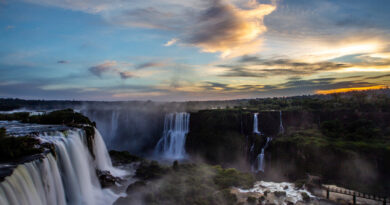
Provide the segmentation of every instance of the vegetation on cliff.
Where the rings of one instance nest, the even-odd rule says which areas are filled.
[[[34,155],[35,154],[42,153],[44,149],[41,145],[40,147],[40,142],[38,139],[32,138],[28,136],[20,137],[14,137],[8,136],[7,137],[5,128],[0,128],[0,162],[6,162],[18,160],[26,156]]]
[[[52,125],[67,125],[65,126],[80,128],[84,130],[86,134],[88,148],[92,156],[94,157],[93,148],[93,141],[95,133],[94,127],[95,123],[90,121],[88,118],[79,113],[75,112],[71,109],[65,109],[51,112],[40,115],[31,115],[27,112],[21,112],[6,114],[0,114],[0,120],[4,120],[9,121],[16,120],[25,123],[47,124]],[[38,139],[33,138],[30,136],[20,137],[6,136],[6,132],[5,128],[0,128],[0,148],[1,160],[13,161],[24,157],[43,152],[44,150],[40,143]]]
[[[280,136],[272,141],[268,150],[268,154],[273,158],[268,163],[268,173],[274,171],[278,173],[280,177],[286,177],[292,180],[302,179],[306,178],[308,173],[318,176],[322,178],[323,183],[334,183],[346,187],[364,192],[381,193],[389,194],[390,170],[390,141],[381,135],[372,135],[378,132],[376,128],[354,129],[354,131],[345,131],[350,128],[338,125],[337,133],[333,128],[329,129],[328,122],[323,122],[324,126],[319,129],[312,129],[298,130],[285,135]],[[355,120],[359,122],[350,122],[346,124],[359,124],[360,119]],[[362,137],[367,135],[367,138]]]
[[[390,111],[390,89],[382,89],[384,90],[370,91],[364,91],[344,93],[338,93],[326,95],[299,96],[289,97],[252,99],[241,106],[248,109],[261,111],[270,110],[280,110],[284,111],[299,110],[318,111],[325,110],[346,110],[375,111],[381,111],[386,112]]]
[[[229,188],[233,186],[247,188],[252,187],[254,183],[254,179],[252,175],[239,172],[234,169],[224,169],[219,166],[212,166],[201,164],[180,164],[175,162],[173,166],[162,166],[155,162],[143,162],[146,164],[137,169],[137,173],[149,173],[146,175],[135,175],[144,180],[153,180],[153,184],[144,181],[140,181],[134,185],[130,185],[127,191],[128,197],[119,199],[115,204],[140,204],[140,200],[145,204],[185,204],[189,205],[202,204],[206,205],[229,204],[235,204],[237,199],[235,195],[231,194]]]

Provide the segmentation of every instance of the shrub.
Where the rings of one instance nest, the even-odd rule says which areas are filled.
[[[253,186],[255,180],[253,176],[254,175],[239,172],[235,169],[233,168],[223,169],[219,166],[214,167],[217,171],[216,177],[215,175],[214,180],[214,181],[216,185],[223,189],[228,188],[233,186],[238,187],[249,188]]]
[[[0,161],[12,161],[17,160],[30,155],[41,153],[43,152],[43,147],[42,149],[40,145],[39,147],[40,142],[38,139],[32,138],[27,136],[25,137],[9,137],[1,139],[0,140]]]

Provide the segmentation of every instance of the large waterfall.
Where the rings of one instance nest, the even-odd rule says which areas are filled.
[[[169,159],[180,159],[185,158],[186,154],[185,150],[185,146],[186,136],[189,131],[189,126],[190,114],[182,112],[180,113],[170,113],[165,116],[163,134],[161,138],[156,145],[155,152],[158,157]]]
[[[103,146],[101,137],[98,133],[95,135],[94,150],[96,157],[95,162],[92,158],[86,144],[86,136],[84,131],[80,129],[74,129],[61,132],[58,131],[54,132],[40,134],[39,138],[43,142],[48,142],[54,145],[55,149],[55,157],[50,153],[46,155],[43,159],[38,159],[28,163],[22,164],[17,166],[12,175],[6,177],[4,181],[0,183],[0,204],[8,205],[19,204],[37,204],[41,205],[66,204],[82,204],[99,205],[112,204],[119,196],[108,189],[102,189],[96,175],[95,168],[115,171],[112,167],[111,163],[105,149],[101,149]]]
[[[258,134],[260,134],[260,131],[258,129],[258,113],[254,113],[254,118],[253,129],[253,133]]]
[[[273,138],[267,137],[266,140],[266,142],[261,151],[261,152],[256,158],[255,166],[254,170],[256,171],[260,171],[264,172],[265,168],[264,158],[265,154],[265,150],[268,146],[269,141],[273,140],[271,139]]]

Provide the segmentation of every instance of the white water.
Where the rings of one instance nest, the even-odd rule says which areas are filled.
[[[20,165],[16,168],[12,175],[5,178],[5,181],[1,182],[0,187],[0,199],[1,204],[33,204],[31,205],[40,204],[46,205],[59,204],[74,204],[101,205],[112,204],[119,196],[115,194],[109,189],[102,189],[95,172],[94,163],[86,145],[86,139],[85,132],[79,129],[63,132],[56,132],[46,133],[39,136],[42,141],[54,144],[56,157],[55,159],[50,153],[43,159]]]
[[[268,146],[269,141],[273,140],[271,139],[273,138],[267,137],[266,140],[266,142],[262,149],[260,154],[256,157],[255,167],[255,171],[260,171],[264,172],[265,168],[264,158],[265,154],[265,150]]]
[[[254,188],[250,189],[239,189],[240,192],[244,193],[253,192],[263,194],[267,191],[272,193],[277,192],[285,192],[286,194],[286,199],[291,202],[296,203],[299,201],[302,201],[302,193],[306,193],[310,197],[314,198],[315,196],[313,195],[308,191],[304,189],[296,189],[294,185],[295,184],[284,182],[279,183],[273,182],[269,182],[261,181],[255,183]],[[271,201],[271,203],[278,204],[287,204],[283,201],[285,200],[279,201],[276,198],[275,201]]]
[[[123,176],[127,174],[127,172],[123,170],[113,167],[111,159],[108,152],[104,141],[100,133],[96,128],[95,131],[94,142],[93,151],[95,155],[95,161],[97,169],[102,170],[110,171],[111,174],[115,176]]]
[[[62,180],[60,177],[60,173],[55,160],[52,154],[48,154],[47,158],[42,159],[42,161],[38,160],[18,166],[14,171],[11,177],[7,177],[0,185],[0,204],[4,205],[30,204],[37,204],[48,205],[55,204],[62,205],[66,204]]]
[[[165,116],[164,125],[164,129],[162,138],[158,142],[155,149],[155,152],[158,157],[162,157],[168,159],[182,159],[186,157],[185,146],[186,136],[189,131],[189,126],[190,114],[182,112],[183,113],[170,113]]]
[[[284,128],[282,118],[282,111],[279,111],[280,125],[279,129],[279,133],[284,133]]]
[[[258,113],[254,113],[254,120],[253,129],[253,133],[258,134],[260,134],[260,131],[258,129]]]

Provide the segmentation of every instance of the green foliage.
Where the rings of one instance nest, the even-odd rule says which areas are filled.
[[[270,98],[254,99],[248,100],[246,107],[247,109],[268,110],[281,110],[285,111],[290,110],[310,110],[314,111],[329,110],[355,110],[357,109],[363,111],[390,111],[390,104],[389,89],[385,89],[380,91],[366,91],[343,93],[324,95],[300,96],[276,98],[277,97]],[[386,93],[388,94],[381,94]]]
[[[79,113],[75,112],[71,109],[66,109],[64,110],[60,110],[41,115],[30,116],[27,122],[33,123],[44,124],[64,124],[68,125],[79,124],[85,124],[89,125],[94,126],[94,123],[93,123],[86,117]]]
[[[219,166],[215,166],[214,168],[216,169],[217,173],[215,177],[214,178],[214,183],[218,186],[223,189],[228,188],[233,186],[238,187],[249,188],[253,186],[255,180],[253,176],[254,175],[243,173],[242,173],[233,168],[224,169]]]
[[[382,134],[379,127],[377,127],[373,121],[366,119],[359,119],[361,118],[350,121],[344,121],[334,120],[326,121],[321,124],[321,130],[324,135],[331,138],[343,138],[349,140],[371,140],[375,138],[381,138]]]
[[[4,114],[0,114],[0,120],[5,121],[10,121],[14,120],[21,121],[28,121],[29,115],[29,113],[27,112],[16,112],[18,113]]]
[[[331,121],[326,121],[321,124],[321,129],[324,134],[329,137],[335,138],[339,137],[342,132],[343,128],[343,127],[340,121],[338,120],[333,120]]]
[[[71,126],[74,125],[79,125],[84,124],[94,126],[96,125],[92,122],[86,117],[79,113],[75,112],[71,109],[64,109],[66,110],[61,110],[55,111],[41,115],[37,115],[29,116],[29,112],[21,112],[9,114],[0,114],[0,120],[5,120],[9,121],[14,120],[20,121],[26,123],[49,124],[63,124]]]
[[[153,183],[140,182],[140,185],[133,185],[142,188],[135,190],[131,184],[128,189],[129,190],[127,198],[123,204],[138,204],[134,202],[132,194],[141,194],[145,204],[156,204],[154,205],[165,204],[208,205],[217,205],[221,204],[234,205],[237,201],[236,195],[230,192],[230,187],[233,186],[245,187],[254,182],[248,182],[249,177],[245,174],[241,173],[234,169],[224,169],[219,166],[214,167],[200,164],[183,164],[175,163],[175,166],[167,167],[163,167],[154,162],[150,162],[137,169],[137,173],[150,173],[147,175],[159,175],[158,180],[154,177],[148,177],[148,179],[154,179]],[[164,172],[160,172],[163,168]],[[156,174],[149,174],[153,172]],[[151,169],[148,171],[145,169]]]
[[[12,161],[20,159],[27,156],[32,156],[30,155],[41,153],[43,152],[43,147],[42,149],[40,145],[39,147],[40,142],[38,139],[32,138],[27,136],[25,137],[8,137],[0,139],[0,161],[4,162],[5,161]]]

